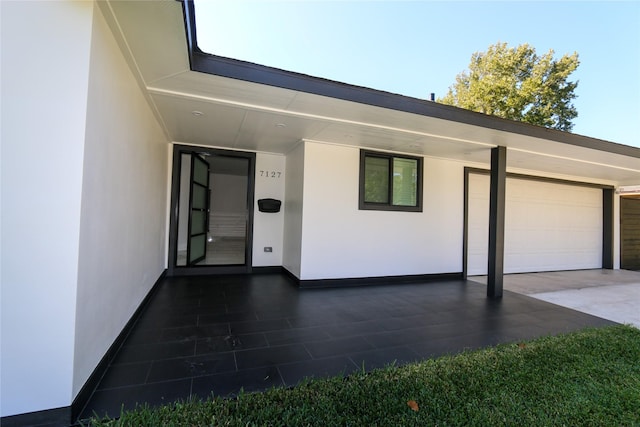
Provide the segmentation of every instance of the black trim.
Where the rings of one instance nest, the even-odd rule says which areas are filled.
[[[424,159],[421,157],[385,152],[380,152],[362,149],[360,151],[359,174],[359,210],[399,211],[408,212],[423,212],[423,167]],[[393,160],[397,158],[413,160],[417,161],[417,173],[416,202],[416,206],[396,205],[393,204]],[[389,160],[388,193],[388,203],[373,203],[365,201],[365,159],[368,157],[374,157],[383,158]]]
[[[452,280],[462,280],[463,276],[461,272],[451,273],[427,274],[415,275],[384,276],[353,278],[327,279],[305,280],[300,280],[293,274],[283,267],[284,273],[295,282],[300,289],[315,289],[332,288],[351,287],[368,286],[393,284],[429,282]]]
[[[182,2],[183,10],[183,14],[185,22],[185,34],[187,42],[190,67],[194,71],[193,62],[193,53],[202,51],[198,48],[197,37],[196,25],[195,18],[195,7],[192,1],[187,1],[177,0]]]
[[[490,195],[489,232],[488,268],[487,283],[487,296],[490,298],[501,298],[503,294],[504,256],[505,216],[506,190],[506,171],[507,149],[503,146],[492,148],[491,154]]]
[[[212,275],[235,275],[252,274],[253,270],[253,267],[246,265],[200,265],[198,266],[176,266],[169,275],[171,277],[189,276]]]
[[[258,267],[253,267],[252,270],[252,274],[258,275],[259,274],[281,274],[285,273],[285,269],[281,266],[262,266]]]
[[[614,203],[615,191],[612,187],[603,189],[602,220],[602,268],[605,269],[614,269],[614,255],[613,251],[614,243],[614,219]]]
[[[410,113],[476,126],[518,134],[631,157],[640,158],[640,148],[625,145],[557,130],[487,115],[430,101],[311,76],[248,62],[205,53],[198,48],[193,0],[182,0],[188,50],[191,70],[234,79],[308,93]]]
[[[255,173],[256,153],[250,152],[210,148],[198,146],[188,146],[175,144],[173,151],[170,216],[168,262],[167,276],[190,276],[208,274],[248,274],[252,273],[253,231],[255,188]],[[182,153],[207,153],[218,156],[247,158],[249,162],[247,198],[248,213],[245,247],[245,264],[239,265],[225,265],[217,266],[211,265],[177,266],[177,245],[178,231],[179,197],[181,159]]]
[[[201,155],[197,154],[191,156],[190,176],[189,195],[189,206],[188,210],[189,214],[187,236],[187,250],[186,261],[188,266],[192,266],[205,259],[206,259],[206,238],[209,228],[209,222],[210,184],[210,167],[207,161],[201,157]],[[193,234],[193,217],[194,211],[205,212],[205,223],[202,232]],[[192,260],[192,251],[191,242],[194,237],[202,237],[204,240],[204,250],[201,256]],[[206,206],[199,208],[194,208],[193,204],[194,200],[194,187],[198,187],[204,190],[206,197]],[[205,165],[207,175],[205,184],[196,182],[195,176],[196,162],[200,162]]]
[[[463,243],[462,241],[463,253],[462,262],[463,270],[462,274],[465,281],[468,277],[468,255],[469,225],[469,177],[471,168],[464,167],[463,204]]]
[[[614,189],[614,186],[601,184],[578,181],[557,178],[515,173],[507,172],[506,177],[510,179],[518,179],[530,181],[546,182],[550,183],[584,187],[602,189]],[[471,173],[487,175],[490,175],[491,171],[487,169],[465,167],[465,174]]]
[[[300,279],[288,269],[286,267],[282,266],[282,273],[294,283],[298,288],[299,286]]]

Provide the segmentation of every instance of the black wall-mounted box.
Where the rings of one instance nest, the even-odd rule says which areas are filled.
[[[260,212],[271,213],[276,213],[280,211],[281,201],[276,199],[268,198],[263,199],[258,199],[258,207]]]

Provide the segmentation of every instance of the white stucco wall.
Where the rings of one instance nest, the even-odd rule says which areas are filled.
[[[300,143],[299,145],[286,155],[285,204],[283,254],[283,261],[282,265],[291,273],[299,278],[301,272],[303,203],[304,181],[304,165],[305,147],[304,143]]]
[[[0,415],[5,416],[66,406],[71,404],[74,361],[75,317],[78,265],[84,140],[92,24],[94,6],[92,2],[51,1],[3,2],[1,6],[2,128],[2,181],[1,366],[1,390]]]
[[[256,267],[265,266],[283,266],[283,236],[285,212],[286,206],[284,202],[285,198],[286,162],[285,156],[265,153],[257,153],[256,157],[255,178],[255,193],[252,264]],[[264,213],[258,211],[258,200],[263,198],[271,198],[283,201],[279,213]],[[272,253],[264,252],[264,247],[272,247]]]
[[[167,163],[167,141],[122,54],[100,10],[96,7],[92,36],[85,149],[79,248],[78,288],[76,310],[76,333],[74,357],[73,396],[75,396],[163,271],[165,263],[165,242]]]
[[[359,148],[311,142],[304,142],[304,201],[302,221],[301,280],[462,272],[463,195],[464,173],[460,163],[428,158],[424,158],[424,208],[422,213],[410,212],[368,211],[358,209],[359,175]]]

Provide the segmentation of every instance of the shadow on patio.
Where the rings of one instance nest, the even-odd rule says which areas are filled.
[[[214,276],[164,279],[108,368],[80,416],[85,419],[93,414],[118,416],[122,406],[129,410],[139,403],[157,405],[180,399],[235,394],[242,388],[246,391],[258,391],[274,386],[293,386],[306,376],[322,377],[349,373],[359,369],[369,370],[393,363],[400,364],[488,346],[577,330],[589,326],[604,326],[612,322],[507,291],[501,300],[487,300],[484,286],[462,280],[382,285],[344,288],[301,290],[284,274],[267,274],[246,276]]]

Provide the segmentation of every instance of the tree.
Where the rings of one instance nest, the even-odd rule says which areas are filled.
[[[573,127],[572,120],[579,114],[571,102],[576,96],[574,92],[579,82],[568,81],[568,77],[579,65],[578,54],[564,55],[558,60],[553,59],[553,49],[541,56],[537,55],[534,48],[526,44],[511,49],[506,43],[498,43],[489,47],[488,52],[477,52],[472,55],[469,69],[457,75],[455,84],[450,87],[446,96],[437,100],[439,102],[487,114],[570,132]]]

